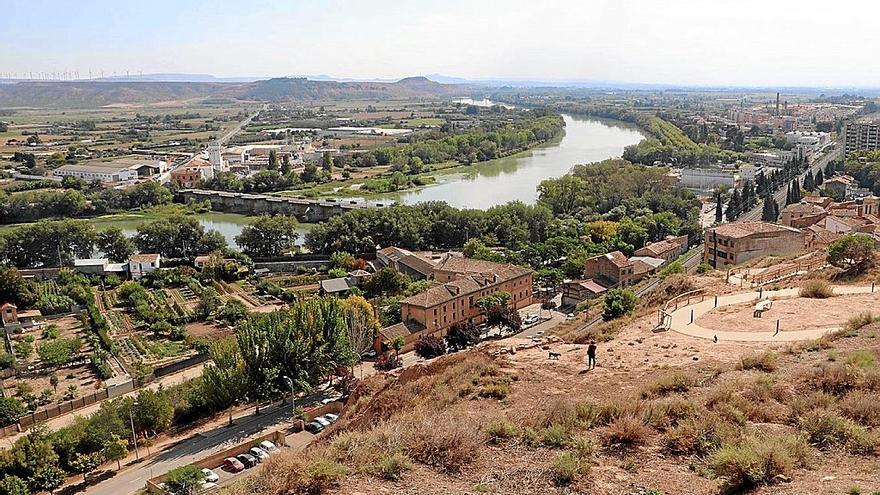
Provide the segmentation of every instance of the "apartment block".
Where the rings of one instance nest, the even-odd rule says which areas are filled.
[[[723,224],[705,231],[705,237],[703,261],[716,268],[738,264],[761,256],[794,254],[805,249],[806,242],[806,236],[800,229],[764,222],[743,222]]]

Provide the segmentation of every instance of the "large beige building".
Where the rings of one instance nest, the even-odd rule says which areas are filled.
[[[729,223],[705,230],[705,237],[703,261],[716,268],[738,264],[758,257],[770,255],[780,255],[796,253],[805,249],[806,239],[805,233],[798,229],[770,223],[760,221],[754,222]]]
[[[404,352],[412,349],[415,342],[421,335],[445,336],[449,328],[457,322],[468,321],[480,324],[485,318],[477,304],[478,299],[503,291],[511,294],[510,306],[520,309],[532,303],[533,270],[510,264],[503,264],[450,255],[438,262],[433,273],[433,279],[439,283],[424,291],[401,301],[401,323],[387,327],[380,332],[374,347],[380,351],[383,342],[402,336],[405,341]]]

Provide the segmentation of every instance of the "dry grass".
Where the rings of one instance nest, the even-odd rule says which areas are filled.
[[[799,426],[808,437],[809,441],[815,445],[825,448],[837,446],[844,446],[851,454],[862,455],[875,454],[880,443],[877,433],[868,430],[851,420],[840,416],[831,411],[827,410],[816,410],[808,412],[800,418]]]
[[[832,287],[827,280],[815,279],[807,279],[802,284],[799,293],[800,297],[822,299],[834,296]]]
[[[646,426],[642,419],[632,415],[626,415],[615,420],[609,424],[603,435],[603,439],[608,446],[631,447],[642,445],[646,443],[652,432],[650,428]]]
[[[796,467],[806,467],[810,449],[801,438],[789,435],[770,437],[751,434],[738,441],[724,444],[710,455],[708,462],[709,468],[714,475],[725,479],[728,486],[728,492],[740,492],[753,486],[777,482],[783,477],[790,477]]]
[[[720,447],[722,443],[736,438],[737,430],[719,416],[708,412],[699,416],[686,419],[665,433],[664,443],[667,449],[676,454],[688,454],[705,455]]]
[[[840,404],[840,410],[844,416],[857,422],[862,425],[876,428],[880,426],[880,402],[876,394],[871,394],[859,391],[849,393]]]
[[[767,372],[773,372],[777,367],[778,356],[773,351],[768,351],[759,354],[753,353],[742,356],[738,367],[741,370],[757,370]]]
[[[688,373],[677,371],[673,373],[662,377],[656,380],[643,389],[641,393],[642,398],[661,397],[673,393],[683,393],[687,391],[697,383],[694,376]]]

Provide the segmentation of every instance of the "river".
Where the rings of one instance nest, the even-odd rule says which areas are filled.
[[[416,190],[388,194],[369,199],[374,200],[396,201],[405,204],[411,204],[429,201],[444,201],[454,207],[484,209],[516,200],[531,204],[537,202],[537,186],[544,179],[561,176],[569,172],[574,165],[599,161],[609,158],[621,156],[625,147],[640,142],[644,137],[636,126],[618,121],[575,116],[562,114],[566,126],[563,136],[541,146],[522,153],[465,167],[464,171],[438,175],[435,184]],[[458,101],[479,106],[490,105],[489,100],[475,100],[463,99]],[[360,201],[365,198],[349,198]]]

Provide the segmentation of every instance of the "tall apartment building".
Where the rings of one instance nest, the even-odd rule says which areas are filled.
[[[803,250],[805,246],[805,235],[800,229],[764,222],[743,222],[739,223],[727,223],[705,230],[704,254],[703,260],[711,266],[719,268],[729,265],[735,265],[761,256],[793,254]]]
[[[877,150],[880,146],[880,124],[873,122],[847,122],[844,127],[844,152],[847,157],[852,152],[862,150]]]

